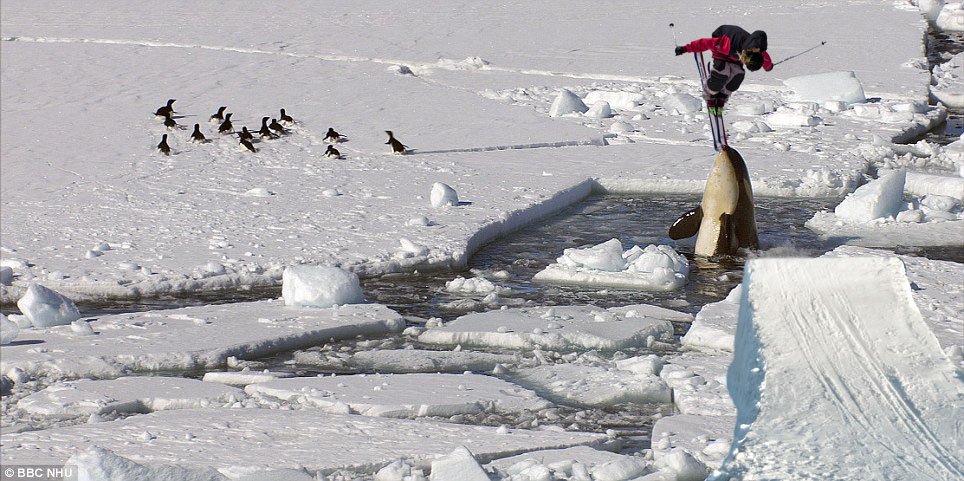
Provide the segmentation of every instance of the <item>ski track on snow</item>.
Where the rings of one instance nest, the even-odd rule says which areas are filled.
[[[655,77],[642,77],[608,74],[561,72],[533,69],[501,67],[486,65],[479,68],[464,69],[441,66],[437,63],[422,63],[403,60],[374,57],[303,53],[210,45],[116,39],[11,36],[0,38],[1,41],[16,42],[47,43],[87,43],[153,47],[160,47],[209,50],[251,54],[277,55],[298,58],[305,58],[336,62],[357,62],[376,63],[388,65],[403,65],[414,71],[422,69],[441,69],[466,71],[481,70],[539,76],[562,77],[605,81],[646,82],[660,81]]]

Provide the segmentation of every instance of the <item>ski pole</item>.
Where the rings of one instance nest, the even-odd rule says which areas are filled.
[[[826,44],[826,41],[821,41],[820,44],[814,46],[804,51],[786,58],[779,61],[773,64],[774,66],[804,54],[817,48]]]
[[[674,23],[670,23],[669,26],[671,28],[674,40],[674,44],[678,47],[678,41],[675,29],[674,27],[675,27]]]

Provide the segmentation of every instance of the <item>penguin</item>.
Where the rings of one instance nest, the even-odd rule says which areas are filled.
[[[323,140],[330,143],[338,143],[341,139],[341,135],[332,128],[329,128]]]
[[[209,123],[217,123],[219,124],[224,121],[224,111],[226,110],[226,106],[220,106],[215,114],[211,115],[209,119]]]
[[[262,138],[266,137],[270,139],[275,137],[275,134],[269,129],[268,125],[268,121],[269,117],[262,117],[262,122],[261,127],[259,133]]]
[[[294,119],[288,115],[286,113],[284,108],[280,108],[280,114],[279,121],[284,125],[293,125],[294,123]]]
[[[385,131],[389,136],[389,140],[384,144],[390,145],[392,149],[394,154],[405,154],[408,148],[395,138],[392,131]]]
[[[178,126],[178,125],[171,116],[171,114],[169,114],[164,117],[164,125],[170,130],[175,130]]]
[[[269,128],[272,130],[276,131],[280,135],[285,133],[285,129],[278,123],[276,119],[272,119],[270,125],[269,123]]]
[[[241,137],[240,141],[240,145],[245,149],[251,152],[256,153],[257,151],[251,142],[243,137]]]
[[[191,140],[196,143],[201,143],[206,142],[206,138],[201,132],[199,127],[199,123],[195,123],[194,130],[191,135]]]
[[[335,149],[333,145],[328,145],[326,150],[324,154],[326,157],[331,158],[340,159],[341,155],[339,151]]]
[[[171,149],[167,142],[168,134],[163,134],[161,142],[157,145],[157,149],[165,155],[170,156],[171,154]]]
[[[246,141],[245,140],[250,142],[254,138],[252,133],[248,130],[246,126],[242,128],[242,132],[239,133],[239,137],[242,141]]]
[[[226,113],[224,120],[219,127],[218,131],[223,134],[226,133],[230,133],[233,129],[233,125],[231,122],[231,117],[232,113]]]
[[[177,99],[168,99],[167,104],[164,106],[158,108],[155,112],[155,116],[162,117],[167,117],[174,113],[173,104]]]

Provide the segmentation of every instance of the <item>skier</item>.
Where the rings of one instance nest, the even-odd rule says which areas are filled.
[[[677,46],[674,53],[678,56],[687,52],[694,53],[711,50],[713,59],[709,77],[705,83],[703,96],[711,113],[719,114],[731,93],[738,89],[745,76],[744,65],[751,71],[758,71],[761,67],[766,71],[772,70],[773,64],[767,52],[767,35],[762,29],[749,33],[739,26],[721,25],[712,34],[712,38],[704,38],[696,40],[684,46]]]

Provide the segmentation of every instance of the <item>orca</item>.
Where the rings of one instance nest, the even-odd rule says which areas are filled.
[[[404,145],[394,137],[393,131],[384,131],[388,134],[389,138],[385,144],[390,145],[392,149],[394,154],[405,154],[407,150],[407,146]]]
[[[700,205],[679,217],[669,229],[669,237],[675,240],[691,237],[697,235],[695,254],[699,256],[736,255],[739,249],[759,249],[759,242],[755,219],[752,189],[747,169],[743,158],[736,150],[725,145],[715,159],[708,178]]]

